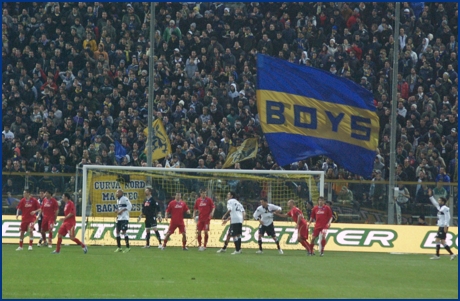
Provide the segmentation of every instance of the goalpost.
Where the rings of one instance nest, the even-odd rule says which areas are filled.
[[[143,221],[136,224],[135,220],[141,213],[142,204],[145,198],[144,189],[150,185],[154,191],[154,198],[159,202],[163,217],[167,204],[173,199],[176,192],[181,192],[184,200],[192,213],[195,200],[200,196],[199,189],[206,188],[208,196],[214,201],[216,208],[214,219],[219,219],[226,210],[226,194],[230,191],[235,191],[246,210],[246,218],[251,219],[252,213],[259,205],[260,198],[265,197],[271,202],[282,207],[285,213],[287,209],[287,201],[292,198],[303,211],[307,200],[316,200],[318,196],[323,195],[324,187],[324,171],[250,170],[170,168],[93,165],[84,165],[82,183],[82,217],[81,221],[82,242],[95,245],[99,244],[103,245],[112,243],[107,238],[114,229],[117,208],[115,194],[117,189],[122,189],[133,205],[130,215],[131,234],[135,238],[129,243],[135,246],[144,244],[145,233]],[[159,231],[166,231],[168,224],[158,224]],[[187,219],[187,223],[194,222]]]

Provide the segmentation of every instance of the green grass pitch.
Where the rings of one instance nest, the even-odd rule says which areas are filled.
[[[366,298],[458,298],[458,260],[450,261],[450,257],[442,255],[440,260],[430,260],[428,255],[397,255],[378,253],[326,252],[324,257],[307,257],[304,251],[286,251],[282,256],[275,250],[265,250],[263,254],[255,254],[255,249],[244,249],[241,255],[231,255],[234,249],[231,243],[226,253],[217,254],[215,248],[209,248],[203,252],[198,252],[196,248],[190,248],[188,252],[172,246],[163,251],[154,247],[147,249],[132,247],[130,253],[114,253],[115,247],[91,246],[86,256],[78,246],[63,246],[59,255],[50,254],[52,249],[34,246],[32,251],[28,251],[26,243],[23,251],[15,251],[18,245],[4,244],[2,248],[2,298],[175,298]]]

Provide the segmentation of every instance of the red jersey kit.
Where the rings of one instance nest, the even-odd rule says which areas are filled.
[[[207,197],[203,199],[201,197],[196,200],[194,207],[194,210],[198,210],[199,212],[199,221],[208,222],[210,221],[210,215],[215,206],[211,198]]]
[[[45,232],[51,230],[55,222],[56,215],[56,211],[58,211],[59,207],[58,203],[55,198],[49,198],[51,199],[44,198],[42,204],[41,208],[42,210],[42,230],[45,231]]]
[[[59,230],[58,233],[64,236],[74,228],[76,224],[76,218],[75,220],[76,212],[75,206],[73,202],[69,200],[66,204],[64,210],[64,216],[66,216],[70,213],[74,214],[69,218],[65,220],[64,221]]]
[[[36,219],[36,215],[34,213],[32,216],[31,212],[39,209],[40,205],[37,199],[31,197],[28,201],[24,198],[21,199],[17,207],[17,209],[21,210],[22,214],[21,221],[20,231],[27,231],[28,226],[33,223],[34,223]]]
[[[304,218],[301,218],[301,221],[299,222],[298,235],[304,239],[308,239],[308,229],[307,224]],[[303,215],[301,210],[299,208],[295,207],[294,207],[286,214],[291,217],[293,221],[297,224],[299,217]]]
[[[172,200],[169,204],[166,210],[171,216],[171,219],[169,227],[168,232],[172,234],[176,230],[174,229],[179,228],[179,232],[182,233],[185,231],[184,222],[184,218],[183,218],[185,211],[186,213],[189,209],[186,203],[181,200],[180,201]]]
[[[289,215],[295,223],[298,223],[298,220],[299,216],[303,215],[301,210],[299,208],[295,207],[294,207],[287,213],[288,217]],[[301,223],[305,221],[306,220],[302,219]]]
[[[332,211],[330,207],[326,205],[321,207],[317,206],[316,206],[312,209],[311,218],[316,220],[313,237],[314,235],[314,237],[318,236],[321,231],[326,229],[330,219],[332,218]]]
[[[51,218],[54,220],[56,215],[56,211],[59,210],[59,206],[58,203],[54,197],[50,198],[51,199],[44,198],[41,208],[42,210],[43,219],[47,219]]]
[[[169,204],[166,210],[166,212],[170,213],[171,217],[171,224],[184,225],[184,218],[183,220],[184,213],[188,211],[189,209],[186,203],[181,200],[180,201],[172,200]]]
[[[76,224],[76,218],[75,220],[76,214],[76,210],[75,206],[73,202],[69,200],[66,204],[64,210],[64,216],[66,216],[70,213],[74,214],[69,218],[64,221],[64,223],[70,223],[74,225]]]
[[[207,197],[203,199],[201,197],[196,200],[194,207],[194,210],[198,210],[199,212],[199,217],[197,225],[197,230],[201,231],[205,230],[209,230],[210,216],[211,213],[215,206],[211,198]]]
[[[33,223],[36,219],[36,215],[31,215],[31,212],[36,210],[40,208],[40,205],[37,199],[36,199],[32,197],[27,200],[24,198],[21,199],[17,207],[17,209],[21,210],[22,214],[22,222],[26,222]]]

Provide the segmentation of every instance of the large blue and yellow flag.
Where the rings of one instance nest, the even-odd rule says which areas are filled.
[[[156,119],[152,124],[153,133],[152,138],[152,160],[155,160],[163,158],[172,153],[172,150],[169,138],[164,127],[163,123],[161,119]],[[146,146],[143,153],[148,154],[148,148],[147,146],[149,142],[149,133],[148,128],[144,128],[144,135],[147,137]]]
[[[317,69],[293,64],[282,60],[259,54],[257,58],[257,79],[258,83],[257,98],[257,104],[261,126],[268,143],[277,163],[281,166],[313,156],[322,155],[329,157],[351,172],[364,176],[370,176],[373,168],[373,163],[378,145],[379,121],[373,102],[373,96],[369,91],[351,81]]]

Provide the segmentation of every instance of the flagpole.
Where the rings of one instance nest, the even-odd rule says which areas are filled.
[[[149,65],[149,85],[148,108],[148,118],[147,127],[148,131],[147,144],[147,166],[152,168],[152,145],[153,129],[152,125],[153,119],[153,114],[154,92],[154,46],[155,24],[155,2],[151,2],[150,7],[150,29],[149,38],[150,42]]]
[[[392,88],[392,97],[391,116],[390,143],[390,157],[389,176],[388,199],[388,224],[394,224],[394,209],[395,203],[394,199],[395,177],[396,151],[396,139],[397,117],[397,85],[398,65],[399,43],[399,35],[400,13],[400,2],[395,2],[395,17],[394,36],[393,57]]]

